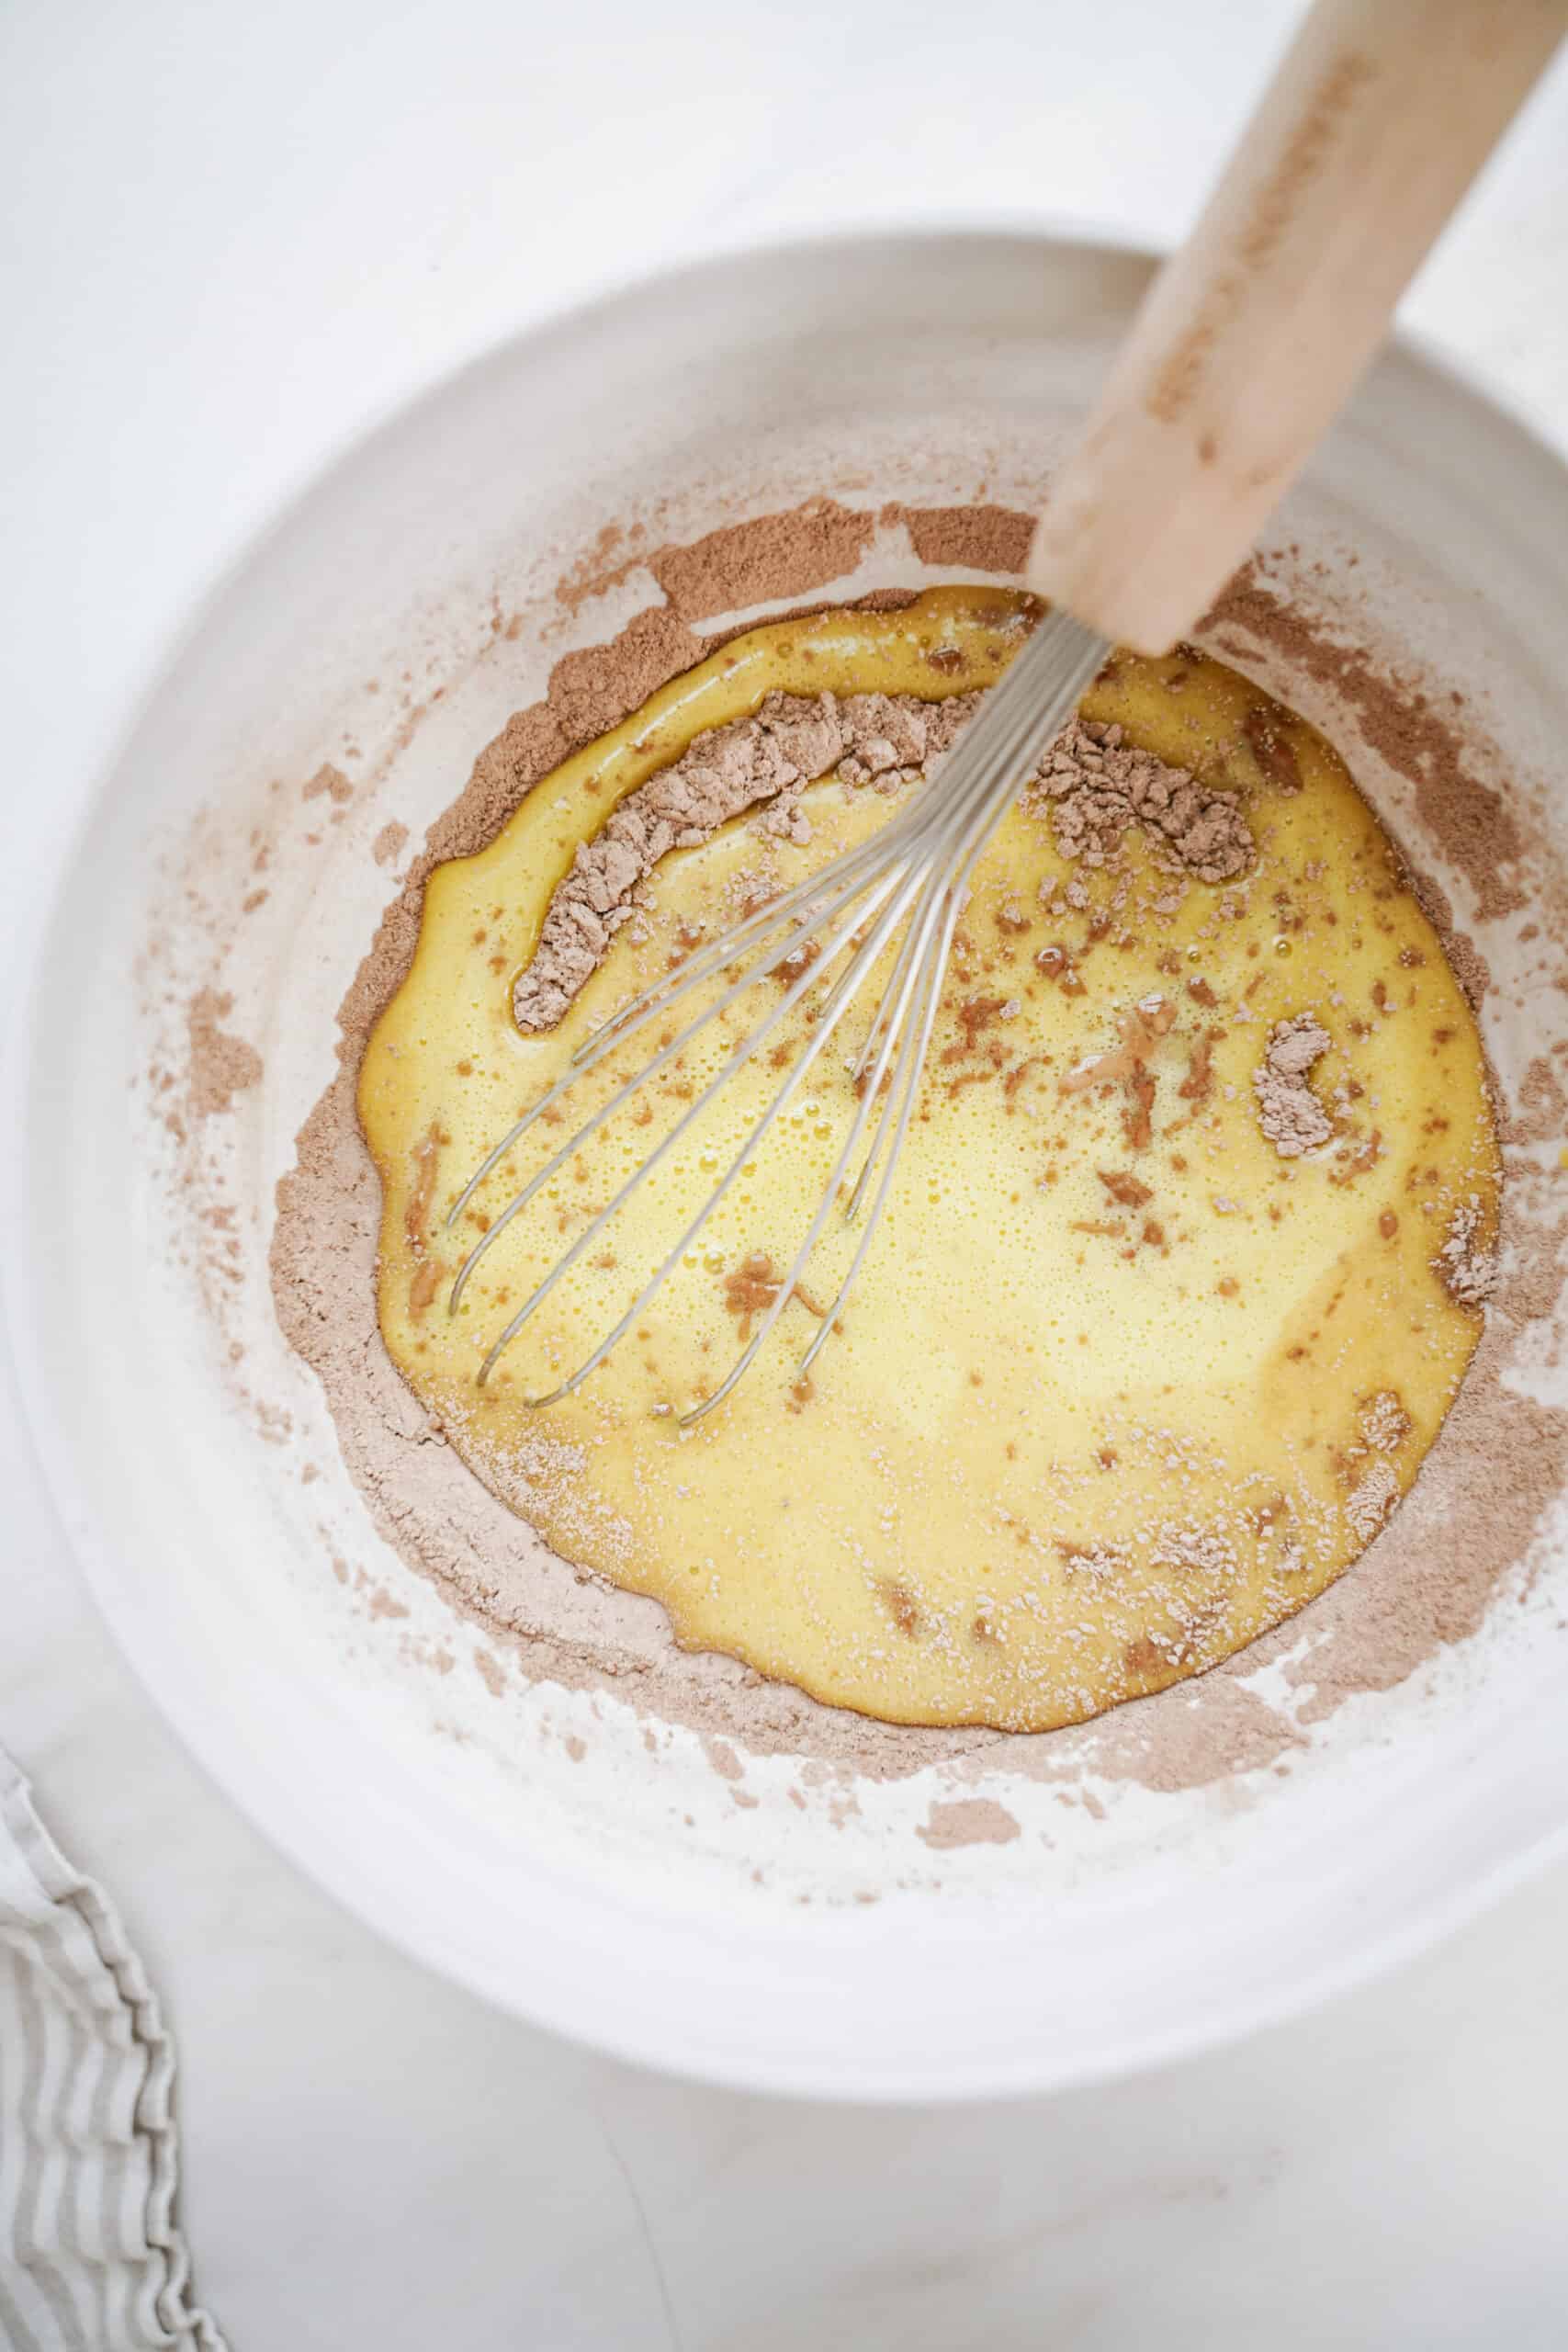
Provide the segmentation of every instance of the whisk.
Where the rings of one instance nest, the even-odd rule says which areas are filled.
[[[873,835],[727,932],[623,1008],[580,1047],[565,1072],[489,1152],[447,1214],[448,1229],[526,1133],[598,1066],[693,994],[719,985],[513,1195],[460,1266],[448,1298],[456,1314],[476,1266],[600,1129],[770,975],[788,981],[773,1008],[736,1042],[716,1074],[568,1247],[491,1345],[477,1376],[481,1385],[545,1301],[741,1069],[757,1060],[811,989],[825,989],[805,1046],[696,1214],[616,1323],[557,1385],[528,1402],[545,1408],[574,1393],[632,1329],[785,1112],[891,952],[891,968],[850,1072],[855,1106],[818,1206],[790,1264],[724,1379],[678,1418],[689,1427],[728,1397],[766,1343],[834,1214],[863,1222],[843,1278],[796,1373],[803,1378],[832,1332],[872,1245],[915,1106],[968,880],[987,842],[1116,640],[1161,652],[1194,628],[1351,387],[1408,278],[1568,25],[1568,0],[1521,0],[1490,10],[1471,0],[1320,0],[1286,58],[1186,246],[1156,278],[1110,376],[1089,429],[1056,477],[1031,552],[1027,583],[1053,604],[940,771]]]

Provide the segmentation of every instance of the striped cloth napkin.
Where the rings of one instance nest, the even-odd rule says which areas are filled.
[[[224,2339],[209,2315],[189,2300],[189,2256],[174,2215],[178,2149],[172,2110],[174,2046],[118,1916],[100,1890],[68,1863],[39,1821],[20,1771],[0,1749],[0,2344],[6,2352],[224,2352]]]

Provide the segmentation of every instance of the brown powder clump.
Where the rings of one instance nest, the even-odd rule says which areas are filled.
[[[232,1013],[232,994],[204,988],[194,995],[186,1011],[189,1050],[188,1105],[192,1117],[198,1120],[231,1111],[235,1094],[257,1084],[265,1072],[261,1057],[247,1042],[226,1032],[220,1024]]]
[[[1307,1076],[1314,1063],[1331,1046],[1331,1038],[1311,1014],[1303,1014],[1276,1024],[1270,1035],[1264,1060],[1252,1077],[1263,1131],[1281,1158],[1295,1158],[1330,1139],[1332,1124],[1311,1087]]]
[[[1051,747],[1040,769],[1038,791],[1050,802],[1054,834],[1062,854],[1094,867],[1107,864],[1132,826],[1140,826],[1154,846],[1154,862],[1165,871],[1214,883],[1234,879],[1252,863],[1256,846],[1235,793],[1215,789],[1126,742],[1122,727],[1075,719]]]
[[[1533,1056],[1518,1085],[1516,1113],[1509,1125],[1508,1140],[1519,1143],[1543,1142],[1561,1138],[1568,1130],[1568,1093],[1546,1056]]]
[[[877,694],[840,697],[826,693],[815,698],[770,694],[754,716],[699,734],[681,757],[625,797],[598,832],[577,846],[571,868],[552,897],[535,956],[515,984],[513,1012],[520,1029],[534,1033],[555,1025],[607,951],[615,932],[632,917],[637,889],[670,849],[697,847],[728,820],[765,803],[764,830],[801,844],[810,841],[810,827],[798,797],[805,786],[835,768],[846,783],[893,790],[934,766],[975,709],[977,696],[963,695],[931,703]]]
[[[875,517],[823,497],[792,509],[725,526],[687,546],[668,545],[650,553],[645,560],[675,613],[684,619],[699,619],[742,609],[763,600],[801,595],[854,570],[875,531]]]
[[[1022,1834],[1018,1819],[997,1801],[985,1798],[962,1798],[946,1801],[932,1800],[927,1823],[917,1828],[916,1834],[934,1850],[949,1850],[977,1844],[1008,1844]]]
[[[1433,1262],[1435,1271],[1455,1304],[1478,1308],[1492,1295],[1498,1273],[1495,1252],[1485,1245],[1482,1236],[1480,1204],[1473,1198],[1455,1207],[1447,1238]]]

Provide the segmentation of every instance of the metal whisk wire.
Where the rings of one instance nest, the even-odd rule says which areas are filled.
[[[879,1166],[871,1211],[845,1274],[796,1373],[803,1379],[836,1325],[879,1225],[916,1102],[941,999],[943,976],[972,869],[998,822],[1108,652],[1105,641],[1062,612],[1041,622],[936,778],[877,832],[728,931],[622,1008],[578,1048],[566,1070],[488,1154],[444,1220],[451,1230],[484,1182],[540,1118],[606,1057],[691,993],[761,950],[743,969],[608,1098],[507,1202],[459,1267],[447,1303],[455,1315],[474,1272],[502,1233],[593,1136],[744,995],[829,932],[770,1012],[732,1048],[722,1068],[570,1244],[491,1346],[477,1375],[480,1385],[539,1306],[741,1068],[753,1061],[806,996],[848,954],[818,1014],[810,1039],[694,1217],[613,1329],[557,1387],[527,1402],[541,1408],[574,1393],[624,1338],[688,1250],[815,1066],[900,926],[905,927],[890,976],[857,1057],[846,1066],[858,1098],[854,1115],[806,1235],[737,1361],[719,1385],[679,1418],[687,1428],[728,1396],[767,1341],[819,1241],[874,1114],[875,1126],[843,1212],[857,1218]]]

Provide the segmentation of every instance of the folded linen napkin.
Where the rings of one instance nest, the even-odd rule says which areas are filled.
[[[174,2215],[179,2154],[171,2102],[175,2056],[156,2002],[116,1912],[100,1889],[68,1863],[37,1817],[25,1779],[0,1749],[0,2346],[12,2352],[224,2352],[224,2339],[209,2316],[191,2301],[187,2247]]]

